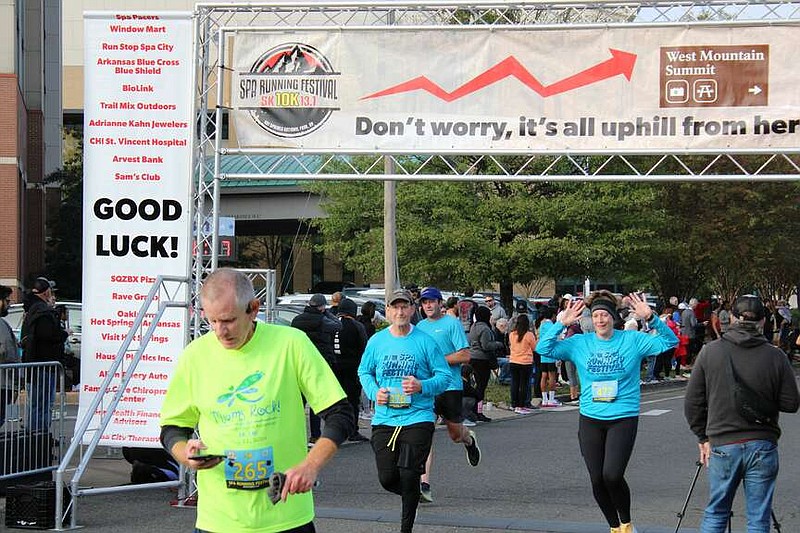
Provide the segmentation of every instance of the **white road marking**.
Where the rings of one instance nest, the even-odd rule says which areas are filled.
[[[681,396],[676,396],[657,399],[653,400],[643,401],[641,403],[642,405],[661,402],[665,401],[669,401],[677,399],[683,399],[685,395],[679,395]]]
[[[654,409],[649,411],[643,412],[639,415],[641,416],[659,416],[672,411],[670,410],[658,409]]]
[[[578,410],[580,406],[566,405],[555,407],[544,407],[540,408],[541,411],[548,412],[565,412]]]

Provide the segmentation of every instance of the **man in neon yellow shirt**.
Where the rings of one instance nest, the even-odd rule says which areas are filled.
[[[206,279],[200,294],[204,312],[212,331],[189,344],[180,358],[165,398],[161,414],[161,442],[179,463],[196,470],[199,495],[196,527],[200,531],[220,533],[314,532],[312,488],[321,469],[353,431],[353,416],[345,395],[329,366],[303,332],[292,328],[255,322],[258,306],[250,280],[240,272],[230,269],[218,269]],[[307,452],[303,395],[309,404],[326,422],[323,434],[311,450]],[[267,494],[271,476],[279,472],[285,473],[280,502],[273,506]],[[196,427],[199,438],[191,438]]]

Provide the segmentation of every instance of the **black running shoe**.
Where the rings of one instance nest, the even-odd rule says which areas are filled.
[[[472,443],[469,445],[465,445],[467,456],[468,461],[471,466],[476,467],[480,462],[481,458],[481,454],[480,449],[478,445],[477,438],[473,430],[469,430],[469,436],[471,437]]]
[[[482,413],[478,413],[476,417],[476,420],[479,422],[490,422],[493,420]]]

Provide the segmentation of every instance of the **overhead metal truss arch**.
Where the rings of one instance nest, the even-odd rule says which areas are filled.
[[[800,23],[800,2],[696,1],[526,1],[490,0],[481,2],[461,1],[363,1],[335,2],[306,0],[263,3],[199,3],[196,9],[196,58],[198,71],[196,92],[200,132],[195,155],[195,206],[198,249],[217,250],[217,222],[221,180],[229,179],[360,180],[544,181],[581,180],[671,181],[686,180],[797,180],[800,176],[800,148],[776,150],[755,149],[738,151],[688,150],[680,154],[634,151],[612,153],[604,152],[512,151],[487,154],[441,151],[427,153],[349,151],[337,153],[287,149],[246,149],[223,146],[221,135],[216,135],[216,124],[222,124],[222,114],[228,105],[221,81],[227,69],[225,43],[235,30],[246,31],[253,28],[292,29],[402,26],[406,27],[463,25],[484,27],[535,26],[542,29],[612,25],[649,27],[667,25],[738,24],[757,22],[781,24]],[[228,154],[245,155],[274,154],[301,164],[300,155],[320,154],[322,166],[292,174],[222,174],[221,158]],[[216,267],[216,254],[206,257],[196,255],[194,273],[197,280]],[[384,171],[386,158],[391,159],[396,173],[388,174]],[[209,216],[215,223],[203,225]]]

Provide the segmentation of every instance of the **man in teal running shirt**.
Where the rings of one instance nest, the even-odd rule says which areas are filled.
[[[417,324],[420,329],[432,336],[444,354],[452,375],[450,385],[445,392],[436,397],[434,407],[435,413],[444,419],[452,442],[464,444],[469,464],[474,467],[480,463],[480,451],[475,433],[465,427],[463,412],[463,385],[461,369],[462,365],[470,362],[469,343],[459,320],[443,312],[443,298],[440,290],[434,287],[425,287],[419,296],[426,318]],[[433,459],[433,448],[426,463],[426,472],[421,478],[420,490],[422,501],[429,502],[433,501],[430,484],[430,476]]]
[[[386,490],[402,496],[401,533],[411,533],[420,497],[419,485],[433,437],[435,417],[433,410],[434,397],[445,390],[450,383],[450,371],[436,342],[419,328],[411,324],[414,308],[413,299],[407,291],[395,291],[388,302],[387,313],[391,326],[375,334],[369,340],[357,372],[367,397],[377,402],[372,420],[372,442],[380,483]]]

